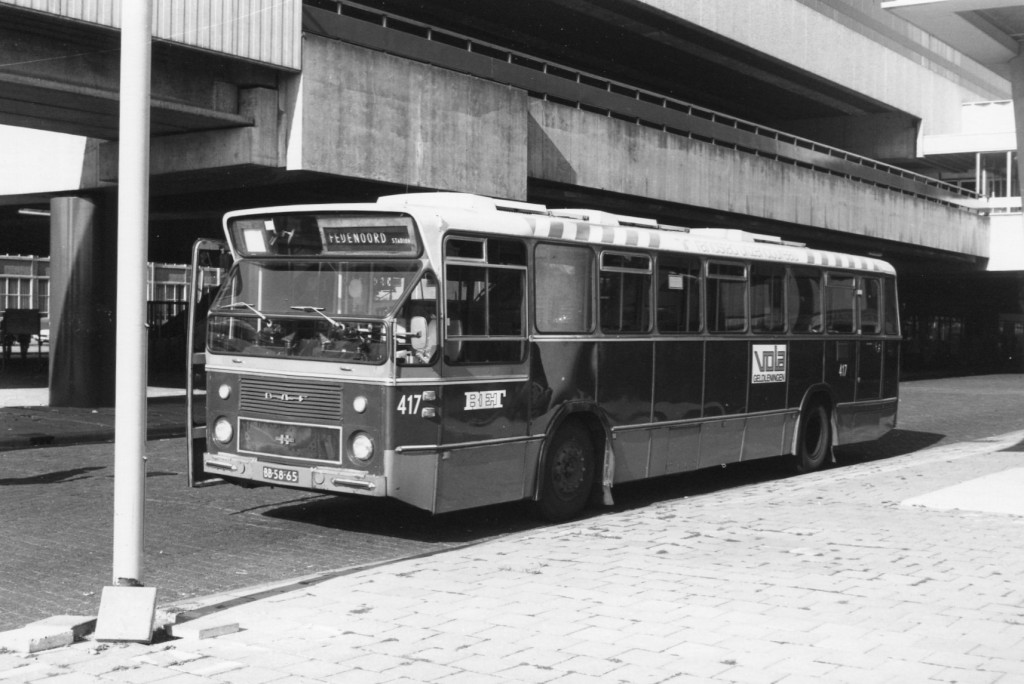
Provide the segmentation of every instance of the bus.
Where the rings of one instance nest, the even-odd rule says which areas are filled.
[[[453,193],[416,193],[381,197],[374,203],[285,206],[230,212],[223,219],[231,267],[208,302],[192,307],[197,352],[190,357],[205,379],[205,416],[198,415],[191,385],[189,412],[195,424],[188,457],[190,485],[219,481],[360,496],[394,498],[435,514],[517,500],[525,501],[552,522],[576,517],[589,502],[610,503],[614,484],[782,455],[800,472],[814,471],[830,460],[834,446],[877,439],[897,425],[900,337],[895,270],[881,259],[835,253],[737,229],[668,227],[646,219]],[[193,282],[193,302],[202,296]]]

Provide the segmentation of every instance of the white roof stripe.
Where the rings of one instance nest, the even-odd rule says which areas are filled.
[[[659,251],[684,252],[721,258],[754,259],[806,264],[826,268],[840,268],[873,272],[894,273],[894,269],[887,263],[878,259],[794,246],[724,240],[678,231],[660,231],[629,226],[606,226],[557,217],[531,216],[526,218],[535,236],[545,238],[648,249],[655,245]],[[551,236],[559,234],[559,225],[561,229],[559,239]]]
[[[551,219],[548,217],[537,217],[534,230],[535,234],[542,237],[546,237],[550,236],[551,230]]]

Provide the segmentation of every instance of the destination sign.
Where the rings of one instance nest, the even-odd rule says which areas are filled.
[[[320,224],[324,253],[375,254],[399,254],[414,255],[419,252],[409,224],[387,224],[370,225],[353,223],[333,224],[326,221]]]

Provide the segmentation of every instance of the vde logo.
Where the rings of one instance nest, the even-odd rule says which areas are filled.
[[[751,346],[753,351],[752,375],[751,382],[755,384],[785,382],[787,377],[787,345],[755,345]]]
[[[493,390],[489,391],[465,392],[465,405],[464,410],[468,411],[473,410],[479,410],[499,408],[503,407],[503,400],[508,390]]]

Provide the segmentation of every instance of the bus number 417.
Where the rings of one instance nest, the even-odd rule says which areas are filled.
[[[423,394],[413,394],[411,395],[402,395],[398,404],[397,409],[398,412],[404,415],[417,415],[420,411],[420,406],[423,398]]]

